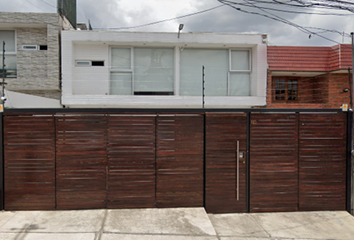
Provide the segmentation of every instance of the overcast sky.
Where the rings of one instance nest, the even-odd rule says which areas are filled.
[[[335,31],[335,33],[322,32],[325,30],[317,30],[313,29],[310,31],[316,31],[319,35],[314,34],[304,33],[296,28],[284,23],[261,16],[256,14],[265,14],[270,16],[270,14],[255,8],[240,7],[242,11],[250,12],[248,13],[242,12],[227,6],[223,5],[216,0],[77,0],[77,18],[78,22],[88,22],[89,18],[94,29],[115,29],[125,27],[132,27],[181,16],[198,12],[220,6],[222,6],[213,10],[187,17],[148,26],[128,29],[132,31],[177,32],[180,22],[185,25],[182,32],[200,32],[265,33],[269,34],[269,45],[295,45],[314,46],[318,45],[327,46],[331,46],[340,43],[350,43],[351,39],[347,35],[354,30],[354,13],[347,11],[321,10],[316,10],[316,12],[327,13],[335,13],[346,14],[345,16],[341,16],[305,14],[299,14],[280,12],[273,13],[301,27],[312,27]],[[57,0],[0,0],[0,11],[5,12],[56,12],[56,4]],[[331,41],[321,38],[320,35],[331,40]],[[345,33],[344,37],[339,33]],[[237,0],[239,3],[243,0]]]

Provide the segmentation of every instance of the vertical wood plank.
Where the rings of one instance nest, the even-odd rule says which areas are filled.
[[[108,180],[108,197],[107,208],[130,208],[155,207],[155,115],[118,115],[118,116],[108,116]]]
[[[299,178],[300,182],[299,188],[300,190],[299,201],[300,210],[306,211],[313,210],[346,210],[346,115],[343,113],[318,113],[314,114],[304,113],[300,113],[300,130],[299,134],[300,142],[300,155],[299,159],[300,163],[300,174]]]
[[[206,205],[206,210],[210,213],[223,213],[246,212],[247,208],[246,164],[247,158],[247,115],[244,113],[207,113],[206,118]],[[239,141],[240,152],[245,156],[239,159],[239,177],[236,172],[237,164],[236,148],[237,141]],[[239,178],[239,198],[237,201],[237,178]]]
[[[106,174],[107,159],[106,152],[107,126],[107,121],[105,115],[96,115],[56,116],[56,182],[57,204],[57,209],[83,209],[106,208]]]
[[[287,211],[294,211],[298,210],[298,118],[297,114],[251,113],[250,146],[250,212]]]
[[[5,159],[5,210],[50,210],[55,209],[55,135],[54,120],[53,116],[29,116],[4,116],[4,123]]]
[[[157,140],[156,173],[157,177],[156,182],[156,201],[157,207],[199,207],[203,206],[203,169],[204,165],[203,160],[203,116],[196,114],[186,114],[170,115],[169,114],[157,116],[157,125],[156,142]]]

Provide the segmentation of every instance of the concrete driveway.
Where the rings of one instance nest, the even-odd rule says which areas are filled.
[[[203,208],[173,208],[171,209],[138,209],[106,210],[58,211],[34,211],[0,212],[0,240],[62,240],[111,240],[115,239],[130,240],[179,240],[183,239],[202,240],[273,240],[277,239],[286,240],[312,240],[316,239],[325,240],[354,240],[354,217],[345,211],[329,212],[304,212],[282,213],[238,214],[207,214]]]

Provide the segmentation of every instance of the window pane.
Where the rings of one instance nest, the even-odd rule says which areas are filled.
[[[117,69],[131,69],[131,49],[127,48],[112,48],[111,51],[111,67]]]
[[[174,92],[174,49],[143,48],[134,48],[134,91],[139,92]]]
[[[231,52],[231,70],[250,70],[250,64],[249,51],[247,50],[234,50],[232,51]]]
[[[2,55],[3,47],[3,41],[5,41],[5,51],[8,52],[14,52],[16,51],[15,46],[15,31],[13,30],[0,30],[0,50]]]
[[[112,74],[111,72],[110,90],[110,94],[113,95],[131,95],[132,93],[131,89],[132,85],[132,74],[130,73],[121,73],[113,72]]]
[[[288,81],[288,100],[293,101],[297,100],[297,80],[293,79]]]
[[[16,55],[11,55],[5,54],[5,69],[12,70],[16,70],[17,66],[17,59]],[[2,69],[3,65],[3,57],[1,53],[0,58],[0,69]]]
[[[250,74],[248,73],[231,73],[230,76],[230,95],[233,96],[249,96],[250,94]]]
[[[226,96],[227,94],[228,59],[228,50],[216,50],[194,49],[185,49],[181,52],[180,73],[180,95],[195,96],[202,96],[202,66],[205,66],[205,96]]]
[[[76,66],[81,67],[87,67],[91,66],[91,61],[76,61]]]

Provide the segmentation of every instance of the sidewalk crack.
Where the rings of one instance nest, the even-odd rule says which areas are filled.
[[[105,212],[101,227],[99,231],[99,233],[98,231],[95,235],[95,240],[101,240],[102,235],[104,230],[104,228],[106,221],[108,213],[106,212],[109,210],[105,209]]]

